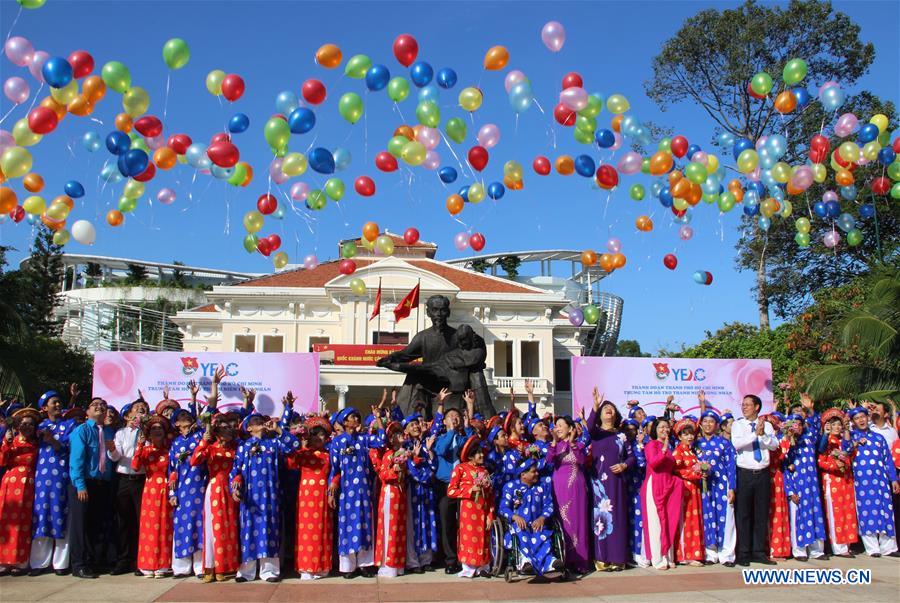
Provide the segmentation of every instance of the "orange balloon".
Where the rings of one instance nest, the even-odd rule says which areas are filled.
[[[69,103],[68,108],[69,113],[78,116],[86,116],[91,114],[93,110],[93,105],[89,99],[84,95],[82,94]]]
[[[416,131],[411,127],[407,125],[401,125],[395,129],[393,136],[402,136],[406,138],[411,141],[416,140]]]
[[[100,76],[92,75],[85,79],[82,86],[82,92],[94,105],[98,102],[105,96],[106,90],[106,85]]]
[[[613,256],[613,262],[614,268],[618,269],[624,267],[626,264],[626,256],[621,253],[614,253]]]
[[[0,213],[7,214],[16,208],[18,201],[16,193],[11,189],[7,187],[0,187]]]
[[[342,62],[342,52],[339,47],[333,44],[325,44],[318,49],[315,56],[315,59],[317,63],[326,68],[331,69],[335,68]]]
[[[447,198],[446,203],[446,207],[451,215],[457,215],[463,210],[464,206],[464,199],[458,194],[452,194]]]
[[[786,191],[788,195],[797,195],[803,192],[804,189],[799,188],[795,187],[791,181],[788,181],[786,187]]]
[[[581,263],[585,266],[594,266],[597,262],[597,255],[595,251],[591,250],[586,250],[581,252]]]
[[[59,230],[65,227],[66,220],[55,221],[48,217],[45,212],[41,216],[41,220],[43,224],[52,230],[55,231]]]
[[[611,121],[611,126],[614,131],[621,134],[621,123],[624,117],[623,115],[615,115]]]
[[[4,173],[3,172],[1,168],[0,171],[0,183],[3,183],[7,180]]]
[[[566,176],[574,173],[574,161],[572,157],[567,155],[563,155],[556,158],[555,165],[556,171],[560,174]]]
[[[676,185],[683,177],[683,173],[679,170],[674,170],[668,174],[668,181],[670,189]]]
[[[854,176],[849,170],[841,169],[836,172],[835,177],[835,182],[841,186],[848,186],[854,183]]]
[[[504,184],[508,190],[521,190],[523,187],[523,180],[519,180],[515,181],[510,179],[508,176],[504,176]]]
[[[672,197],[686,199],[691,189],[691,181],[686,178],[680,178],[670,189]]]
[[[730,191],[734,197],[736,202],[740,203],[741,202],[742,202],[744,197],[744,193],[743,189],[739,188],[735,188],[734,190]]]
[[[615,267],[615,261],[612,254],[604,253],[599,258],[599,264],[602,269],[607,272],[611,272]]]
[[[106,216],[107,223],[111,226],[116,227],[122,224],[124,220],[124,216],[120,210],[114,209],[108,212]]]
[[[797,107],[797,100],[792,91],[788,90],[785,90],[778,94],[773,103],[776,110],[780,113],[785,114],[790,113]]]
[[[44,180],[38,173],[30,172],[23,177],[23,184],[26,190],[33,193],[39,193],[44,187]]]
[[[703,193],[700,185],[692,182],[690,184],[690,189],[687,194],[684,198],[689,204],[693,206],[698,204],[702,198]]]
[[[158,168],[164,170],[168,170],[175,166],[177,162],[177,153],[171,148],[166,145],[155,150],[152,158]]]
[[[252,166],[248,163],[244,163],[246,170],[247,175],[243,182],[239,184],[242,187],[246,187],[252,182],[253,178],[253,171]]]
[[[70,210],[74,208],[74,202],[69,196],[65,195],[59,195],[53,199],[50,205],[56,203],[60,203],[64,204],[68,206]]]
[[[484,68],[487,70],[499,70],[504,68],[507,64],[509,60],[509,52],[504,46],[494,46],[488,50],[484,58]]]
[[[674,161],[671,154],[660,150],[651,157],[649,167],[651,175],[661,175],[667,173],[673,166]]]
[[[367,241],[372,242],[379,236],[379,232],[380,230],[378,224],[373,222],[368,222],[364,224],[362,232],[364,237]]]
[[[638,230],[643,232],[647,232],[652,231],[653,227],[653,222],[649,217],[645,215],[641,215],[636,219],[635,224]]]
[[[59,103],[51,97],[49,96],[40,101],[40,106],[51,109],[56,113],[58,120],[62,120],[66,116],[67,112],[66,106]]]
[[[133,125],[133,120],[131,116],[123,112],[116,115],[115,120],[115,125],[116,129],[123,132],[127,134],[132,131]]]

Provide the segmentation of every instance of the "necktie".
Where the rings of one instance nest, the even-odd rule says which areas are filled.
[[[762,462],[762,457],[761,450],[759,444],[758,438],[755,432],[756,427],[756,423],[754,422],[750,425],[753,436],[753,440],[752,444],[754,460],[758,462]]]
[[[97,424],[98,434],[98,449],[99,453],[98,462],[98,470],[101,474],[105,473],[106,465],[106,455],[104,434],[102,425]]]

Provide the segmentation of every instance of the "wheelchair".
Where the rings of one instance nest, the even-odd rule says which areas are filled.
[[[517,539],[514,535],[511,539],[512,547],[508,550],[504,545],[504,536],[509,531],[508,522],[504,517],[496,517],[493,522],[490,529],[491,563],[490,572],[493,577],[503,576],[505,581],[509,583],[524,577],[532,577],[537,575],[535,571],[523,572],[518,570],[521,560]],[[566,548],[563,533],[556,518],[552,517],[545,522],[545,527],[552,531],[552,538],[551,545],[554,556],[561,563],[564,568],[559,580],[565,580],[569,577],[569,573],[565,566],[565,554]]]

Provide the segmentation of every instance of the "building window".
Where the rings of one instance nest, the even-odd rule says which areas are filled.
[[[495,341],[493,345],[494,347],[494,374],[498,377],[513,377],[513,350],[511,341]]]
[[[268,353],[282,353],[284,350],[284,339],[282,335],[263,335],[262,351]]]
[[[554,358],[554,389],[557,391],[561,391],[566,392],[571,391],[571,358]]]
[[[373,344],[390,345],[407,345],[409,342],[409,332],[398,332],[394,333],[388,332],[377,331],[373,333]]]
[[[535,378],[540,376],[540,342],[536,341],[522,341],[520,349],[521,377],[533,377]]]
[[[313,353],[314,349],[314,345],[319,344],[325,345],[330,343],[330,338],[326,336],[322,336],[318,337],[309,337],[309,347],[308,351]]]
[[[255,352],[256,342],[256,335],[240,334],[234,336],[234,352]]]

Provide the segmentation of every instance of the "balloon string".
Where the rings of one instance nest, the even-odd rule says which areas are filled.
[[[474,172],[466,175],[465,171],[465,167],[453,148],[447,140],[443,133],[438,130],[438,132],[444,142],[457,162],[463,175],[467,177],[474,178]]]
[[[12,24],[11,24],[9,32],[7,33],[6,40],[9,40],[16,25],[22,13],[23,7],[24,6],[20,5],[19,11],[14,19]]]
[[[168,103],[170,91],[171,79],[171,72],[167,73],[166,89],[164,102],[163,121],[166,121]]]
[[[34,107],[37,101],[37,99],[41,92],[44,86],[43,80],[40,84],[38,89],[34,96],[34,97],[28,111],[29,114]]]
[[[9,116],[18,106],[19,105],[13,105],[0,120],[0,124],[2,124]]]

